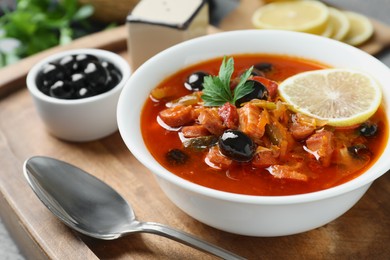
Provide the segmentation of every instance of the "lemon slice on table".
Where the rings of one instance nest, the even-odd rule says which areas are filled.
[[[345,42],[351,45],[356,46],[357,46],[363,43],[369,39],[373,34],[374,33],[374,29],[372,24],[370,20],[366,17],[360,14],[353,12],[347,11],[343,11],[343,12],[346,16],[348,19],[350,24],[350,28],[346,36],[343,40]]]
[[[337,126],[351,126],[361,123],[365,121],[374,114],[380,105],[382,97],[381,87],[371,76],[363,72],[347,69],[325,69],[305,72],[290,77],[281,83],[278,88],[280,96],[283,100],[291,105],[292,110],[296,111],[315,118],[326,121],[328,125]]]
[[[329,20],[328,22],[330,26],[332,26],[333,30],[330,36],[330,38],[341,41],[345,38],[350,28],[350,23],[345,13],[335,8],[331,7],[329,7]]]
[[[334,27],[332,23],[329,23],[329,20],[325,29],[320,35],[324,37],[330,38],[334,31]]]
[[[309,0],[298,1],[274,2],[263,6],[256,10],[252,16],[252,22],[255,27],[261,29],[276,29],[296,31],[318,34],[322,34],[326,28],[329,15],[329,12],[327,6],[321,2]]]

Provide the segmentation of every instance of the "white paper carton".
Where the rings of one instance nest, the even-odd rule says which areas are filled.
[[[159,52],[171,46],[186,40],[207,34],[209,22],[208,6],[206,0],[142,0],[135,7],[127,17],[128,37],[128,51],[130,56],[132,70],[135,70],[148,59]]]

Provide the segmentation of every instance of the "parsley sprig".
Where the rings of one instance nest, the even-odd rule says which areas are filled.
[[[218,76],[205,76],[203,84],[203,92],[202,97],[205,106],[220,106],[228,102],[232,103],[234,105],[238,99],[250,93],[253,89],[253,83],[247,81],[251,74],[253,66],[247,70],[240,76],[240,80],[239,82],[232,92],[230,85],[231,77],[234,71],[234,60],[231,56],[226,62],[226,56],[225,56],[220,67]]]
[[[89,4],[81,6],[78,0],[63,0],[59,1],[47,0],[25,0],[7,1],[10,2],[15,2],[15,7],[12,9],[7,8],[3,0],[0,0],[0,68],[16,62],[21,59],[55,46],[67,44],[76,38],[86,35],[95,31],[94,26],[99,24],[89,19],[94,12],[93,6]]]

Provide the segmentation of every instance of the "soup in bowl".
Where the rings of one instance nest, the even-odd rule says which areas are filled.
[[[163,191],[182,210],[199,221],[219,229],[238,234],[254,236],[278,236],[299,233],[324,225],[346,212],[361,198],[373,181],[389,170],[390,164],[385,158],[389,155],[387,114],[390,94],[386,87],[390,85],[388,77],[390,70],[375,58],[351,46],[317,36],[283,31],[250,30],[221,33],[203,37],[185,42],[163,51],[143,64],[128,81],[120,96],[117,113],[119,130],[124,141],[134,156],[154,174]],[[354,124],[329,121],[312,116],[286,100],[287,79],[308,71],[332,71],[332,69],[353,70],[375,79],[370,83],[379,85],[381,99],[373,112]],[[315,95],[303,91],[298,95]]]

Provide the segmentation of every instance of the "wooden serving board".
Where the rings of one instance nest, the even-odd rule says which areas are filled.
[[[22,173],[23,162],[31,156],[38,155],[51,156],[75,164],[109,184],[127,199],[133,206],[138,218],[143,221],[152,221],[162,223],[193,234],[250,259],[355,259],[390,259],[390,201],[390,175],[386,174],[375,182],[363,198],[348,212],[336,220],[320,228],[297,235],[269,238],[246,237],[223,232],[205,225],[188,216],[170,202],[158,186],[151,173],[135,159],[127,149],[118,133],[97,141],[82,143],[65,142],[57,139],[48,134],[36,112],[24,82],[25,75],[33,63],[52,52],[73,48],[90,47],[105,48],[116,52],[127,58],[125,39],[126,33],[124,26],[113,30],[100,33],[75,41],[70,46],[56,48],[27,59],[16,65],[0,71],[0,80],[4,78],[13,79],[1,82],[0,89],[3,94],[0,105],[0,215],[24,255],[30,259],[213,259],[208,255],[164,238],[149,234],[138,234],[111,241],[103,241],[90,238],[69,229],[53,216],[38,199],[28,185]]]
[[[251,20],[252,15],[256,9],[264,5],[266,2],[259,0],[240,0],[239,6],[235,9],[223,19],[219,25],[220,29],[227,31],[229,30],[254,29]],[[380,22],[374,19],[370,19],[374,27],[374,34],[369,40],[358,47],[368,53],[373,55],[378,53],[386,48],[390,46],[390,26]]]

